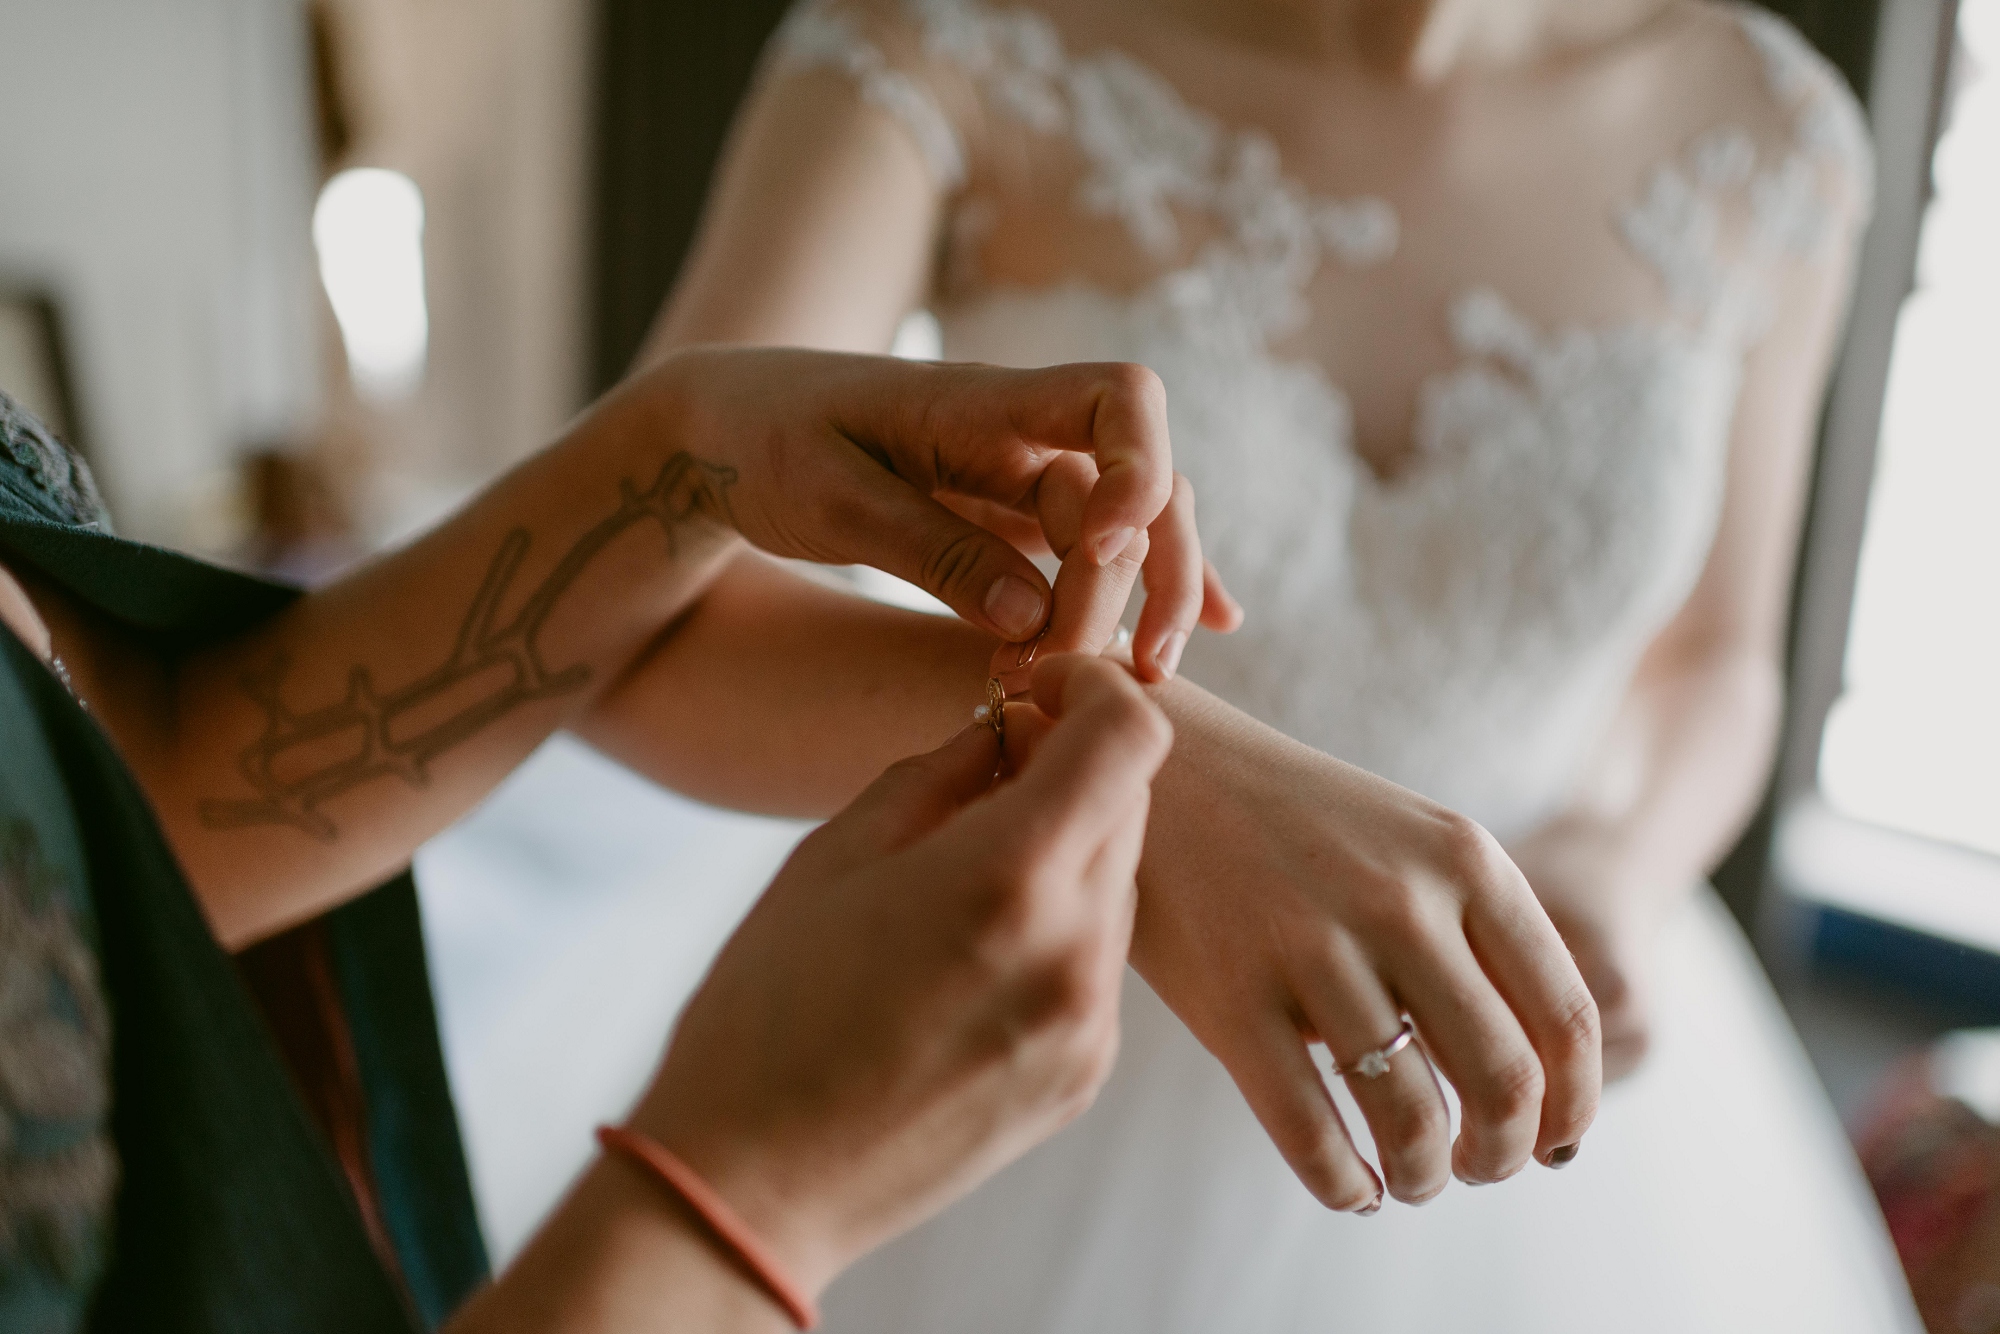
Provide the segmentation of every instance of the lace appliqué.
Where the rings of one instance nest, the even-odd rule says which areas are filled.
[[[1092,213],[1120,218],[1149,254],[1172,255],[1180,241],[1175,208],[1205,212],[1222,219],[1248,248],[1282,256],[1322,246],[1350,265],[1376,264],[1393,254],[1398,237],[1395,212],[1382,200],[1320,201],[1282,173],[1274,143],[1258,130],[1227,130],[1215,118],[1189,105],[1169,82],[1138,61],[1116,51],[1071,59],[1059,33],[1045,16],[1025,9],[999,10],[973,0],[907,0],[925,24],[927,51],[953,60],[993,92],[996,103],[1042,134],[1068,129],[1090,169],[1079,189],[1079,202]]]
[[[1205,245],[1191,266],[1166,275],[1156,293],[1168,309],[1208,320],[1258,343],[1297,329],[1307,314],[1302,290],[1327,255],[1361,268],[1393,256],[1399,241],[1399,217],[1380,198],[1320,199],[1283,173],[1275,143],[1257,130],[1231,130],[1186,102],[1171,84],[1141,63],[1117,51],[1071,59],[1054,24],[1031,9],[998,9],[975,0],[904,0],[904,8],[920,23],[924,54],[962,71],[1005,113],[1039,134],[1068,134],[1087,167],[1077,189],[1077,205],[1091,214],[1118,219],[1148,255],[1169,259],[1182,248],[1181,210],[1218,221],[1225,235]],[[779,48],[793,64],[836,65],[856,77],[869,101],[892,108],[911,101],[885,81],[891,76],[909,83],[846,17],[816,6],[798,10],[786,24]],[[945,137],[935,102],[919,93],[924,105],[906,120],[920,144]],[[963,181],[965,155],[957,135],[950,133],[952,172],[939,178]]]
[[[1721,213],[1707,191],[1701,190],[1677,164],[1656,169],[1644,199],[1625,213],[1620,221],[1623,234],[1634,250],[1660,274],[1676,304],[1687,309],[1706,310],[1721,289],[1724,271],[1719,255]]]
[[[1847,92],[1843,77],[1832,64],[1781,17],[1746,3],[1733,10],[1747,37],[1765,63],[1768,84],[1774,96],[1797,117],[1799,149],[1807,156],[1830,162],[1855,181],[1864,200],[1872,197],[1874,186],[1873,138],[1857,102]]]
[[[1719,253],[1735,236],[1759,167],[1757,142],[1728,128],[1703,136],[1631,213],[1646,262],[1671,274],[1695,318],[1647,313],[1604,326],[1538,326],[1491,287],[1468,290],[1448,309],[1455,359],[1420,384],[1409,461],[1384,477],[1355,450],[1352,402],[1326,368],[1312,357],[1274,351],[1273,337],[1305,321],[1324,256],[1379,258],[1394,252],[1398,218],[1380,200],[1330,204],[1292,183],[1269,136],[1233,132],[1185,104],[1162,77],[1125,57],[1067,63],[1039,89],[1063,107],[1087,174],[1077,207],[1117,218],[1143,248],[1176,253],[1197,220],[1219,221],[1199,248],[1135,291],[1114,291],[1086,276],[1033,290],[969,285],[941,311],[946,355],[1027,366],[1061,358],[1133,360],[1154,367],[1169,388],[1178,456],[1204,500],[1204,539],[1253,615],[1239,636],[1199,638],[1188,652],[1195,678],[1284,731],[1471,813],[1498,831],[1528,831],[1560,807],[1646,645],[1698,579],[1721,507],[1731,422],[1743,371],[1742,343],[1701,316],[1733,305],[1742,286]],[[934,0],[956,17],[981,11],[964,0]]]
[[[1838,75],[1782,18],[1742,5],[1732,12],[1764,63],[1769,91],[1795,123],[1794,144],[1779,160],[1762,170],[1756,146],[1747,132],[1733,126],[1711,131],[1694,144],[1684,159],[1656,168],[1643,198],[1620,216],[1621,231],[1632,248],[1659,273],[1678,309],[1701,318],[1717,314],[1717,300],[1728,288],[1737,268],[1722,257],[1723,201],[1746,191],[1751,220],[1749,267],[1781,254],[1811,257],[1833,238],[1834,206],[1822,184],[1828,168],[1856,183],[1866,197],[1872,190],[1872,159],[1866,127]],[[1745,326],[1754,331],[1768,315],[1762,292],[1747,299]]]
[[[1068,120],[1060,85],[1065,73],[1065,54],[1058,33],[1044,17],[1025,10],[997,11],[955,0],[905,0],[905,8],[921,26],[926,55],[952,64],[993,92],[998,103],[1016,118],[1042,133],[1057,133]]]
[[[772,49],[776,60],[795,69],[832,68],[849,76],[859,88],[864,101],[887,112],[908,130],[938,186],[948,194],[962,186],[967,174],[965,151],[953,124],[916,79],[894,67],[849,17],[808,5],[794,10],[775,33]]]
[[[23,1266],[46,1273],[67,1289],[87,1284],[102,1259],[117,1176],[116,1157],[104,1125],[110,1108],[110,1022],[98,981],[96,962],[41,855],[32,826],[17,821],[0,827],[0,1271]]]

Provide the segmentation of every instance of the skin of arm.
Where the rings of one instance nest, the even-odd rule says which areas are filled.
[[[780,1334],[793,1328],[783,1310],[713,1244],[697,1216],[677,1198],[618,1162],[601,1158],[590,1166],[555,1214],[496,1283],[481,1291],[445,1327],[449,1334],[592,1334],[596,1331],[686,1330],[712,1334]]]
[[[949,736],[984,699],[984,681],[999,641],[959,622],[887,608],[835,591],[750,555],[730,562],[700,606],[574,727],[597,748],[680,792],[717,804],[774,815],[822,817],[851,799],[884,765]],[[944,203],[916,147],[890,115],[856,101],[844,78],[819,72],[785,80],[785,96],[753,98],[735,128],[693,251],[641,359],[654,363],[686,347],[710,344],[780,344],[880,352],[926,289],[932,238]]]
[[[752,553],[735,558],[701,603],[574,727],[592,746],[678,792],[712,804],[773,815],[820,819],[843,804],[897,758],[929,748],[967,722],[985,699],[985,677],[999,641],[962,621],[879,605],[815,583]]]
[[[730,943],[679,1023],[664,1064],[630,1124],[694,1166],[776,1254],[787,1275],[815,1296],[854,1259],[939,1209],[1084,1110],[1108,1074],[1118,1038],[1118,983],[1133,926],[1133,878],[1149,805],[1149,781],[1170,745],[1171,729],[1122,669],[1074,656],[1043,660],[1031,680],[1036,709],[1010,704],[1003,780],[994,781],[999,750],[991,728],[967,728],[938,751],[902,762],[800,848]],[[721,1249],[683,1199],[620,1158],[592,1163],[522,1255],[446,1324],[450,1334],[639,1334],[649,1331],[769,1334],[792,1327],[777,1302]],[[0,567],[0,621],[51,666],[54,648],[81,648],[76,610],[59,592]],[[116,678],[92,678],[100,703],[115,698]]]
[[[418,541],[301,600],[251,633],[175,662],[142,650],[116,628],[55,597],[40,600],[79,693],[110,731],[147,793],[220,941],[237,948],[319,913],[394,872],[416,846],[466,811],[552,731],[585,708],[702,589],[736,546],[725,515],[726,474],[644,432],[605,422],[522,466],[449,522]]]
[[[1230,1072],[1302,1182],[1328,1208],[1368,1211],[1383,1199],[1427,1200],[1451,1180],[1496,1181],[1574,1145],[1594,1115],[1598,1084],[1596,1011],[1559,938],[1511,862],[1476,824],[1272,732],[1183,679],[1150,686],[1178,737],[1156,787],[1159,818],[1149,828],[1132,962]],[[709,800],[776,813],[814,816],[839,805],[884,760],[947,735],[978,702],[991,643],[961,624],[868,605],[752,560],[737,560],[698,609],[577,725],[584,737],[637,770]],[[858,98],[844,77],[820,70],[769,79],[753,93],[733,134],[703,228],[647,355],[719,340],[880,349],[925,288],[944,200],[916,148],[892,116]],[[1383,1154],[1381,1176],[1355,1154],[1306,1048],[1321,1031],[1343,1063],[1392,1036],[1398,1021],[1391,989],[1419,1013],[1431,1051],[1469,1110],[1457,1138],[1430,1074],[1368,1086],[1363,1108]]]
[[[1604,1016],[1607,1076],[1616,1077],[1636,1069],[1648,1047],[1647,976],[1652,940],[1661,922],[1728,853],[1761,798],[1776,744],[1783,704],[1784,630],[1819,407],[1842,325],[1855,248],[1846,243],[1830,261],[1788,264],[1778,323],[1749,359],[1734,428],[1721,518],[1704,571],[1686,603],[1647,650],[1574,806],[1510,849],[1579,958]],[[1845,235],[1859,234],[1851,216]]]
[[[1000,748],[989,727],[966,728],[935,752],[894,765],[855,804],[804,842],[725,949],[681,1019],[658,1078],[633,1112],[632,1126],[670,1149],[715,1188],[807,1294],[816,1296],[855,1259],[944,1206],[1083,1111],[1107,1076],[1117,1044],[1119,986],[1134,915],[1133,877],[1149,805],[1149,781],[1169,747],[1171,731],[1124,668],[1070,654],[1044,660],[1031,675],[1035,708],[1010,704],[1003,779],[994,783]],[[713,1255],[685,1205],[622,1157],[597,1162],[515,1264],[451,1323],[452,1334],[642,1334],[652,1330],[761,1331],[787,1327],[770,1298]]]
[[[1107,366],[1020,372],[780,350],[692,350],[644,372],[587,413],[562,441],[518,467],[430,534],[297,601],[248,633],[175,660],[40,588],[55,648],[146,790],[220,941],[236,948],[330,909],[403,865],[416,846],[464,813],[555,729],[580,721],[672,629],[746,543],[792,558],[878,565],[916,580],[991,627],[997,589],[1025,595],[1026,633],[1043,626],[1050,645],[1105,642],[1150,546],[1190,624],[1201,597],[1201,563],[1189,516],[1177,508],[1157,382],[1139,368]],[[1018,550],[938,503],[943,490],[1059,518],[1068,554],[1053,589]],[[1104,534],[1125,535],[1108,558]]]

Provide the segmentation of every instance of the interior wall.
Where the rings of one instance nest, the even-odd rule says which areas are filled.
[[[586,267],[594,13],[590,0],[327,0],[353,136],[344,164],[388,167],[408,174],[424,193],[426,284],[431,325],[426,381],[409,401],[372,415],[378,465],[412,489],[434,488],[442,501],[549,441],[584,401],[588,365]],[[403,527],[426,516],[414,511],[392,519]]]
[[[318,408],[308,219],[314,185],[301,6],[284,0],[6,0],[0,90],[0,281],[49,290],[58,302],[74,361],[75,392],[98,472],[125,532],[152,540],[218,551],[234,542],[233,464],[241,447],[297,433]]]
[[[594,300],[592,378],[595,388],[607,388],[628,369],[690,246],[722,143],[766,39],[789,7],[790,0],[740,0],[724,6],[677,0],[597,0],[600,9]]]

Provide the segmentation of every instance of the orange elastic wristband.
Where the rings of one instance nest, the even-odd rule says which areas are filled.
[[[604,1150],[619,1153],[644,1168],[683,1199],[761,1285],[801,1330],[812,1330],[819,1322],[817,1306],[784,1274],[782,1266],[731,1207],[693,1169],[656,1141],[627,1129],[603,1125],[595,1133]]]

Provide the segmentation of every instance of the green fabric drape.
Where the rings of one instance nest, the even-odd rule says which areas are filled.
[[[15,636],[0,630],[0,863],[33,865],[0,882],[30,886],[13,918],[0,891],[0,922],[39,923],[37,941],[63,925],[93,958],[43,980],[16,963],[12,928],[0,942],[0,965],[29,978],[28,994],[53,997],[23,1021],[43,1035],[73,1032],[65,1068],[89,1069],[90,1007],[109,1013],[108,1107],[0,1139],[0,1325],[10,1330],[289,1331],[355,1334],[433,1328],[484,1278],[487,1268],[439,1044],[413,883],[407,874],[329,916],[325,930],[340,1001],[363,1079],[371,1169],[403,1281],[400,1288],[373,1253],[354,1200],[228,957],[214,941],[143,796],[106,736]],[[0,561],[36,574],[173,653],[244,630],[286,606],[298,592],[111,535],[84,470],[29,417],[0,395]],[[119,1176],[108,1214],[73,1189],[68,1213],[36,1212],[22,1182],[74,1161],[107,1134]],[[0,1009],[0,1044],[21,1025],[10,1009]],[[21,1109],[0,1079],[0,1119]]]

